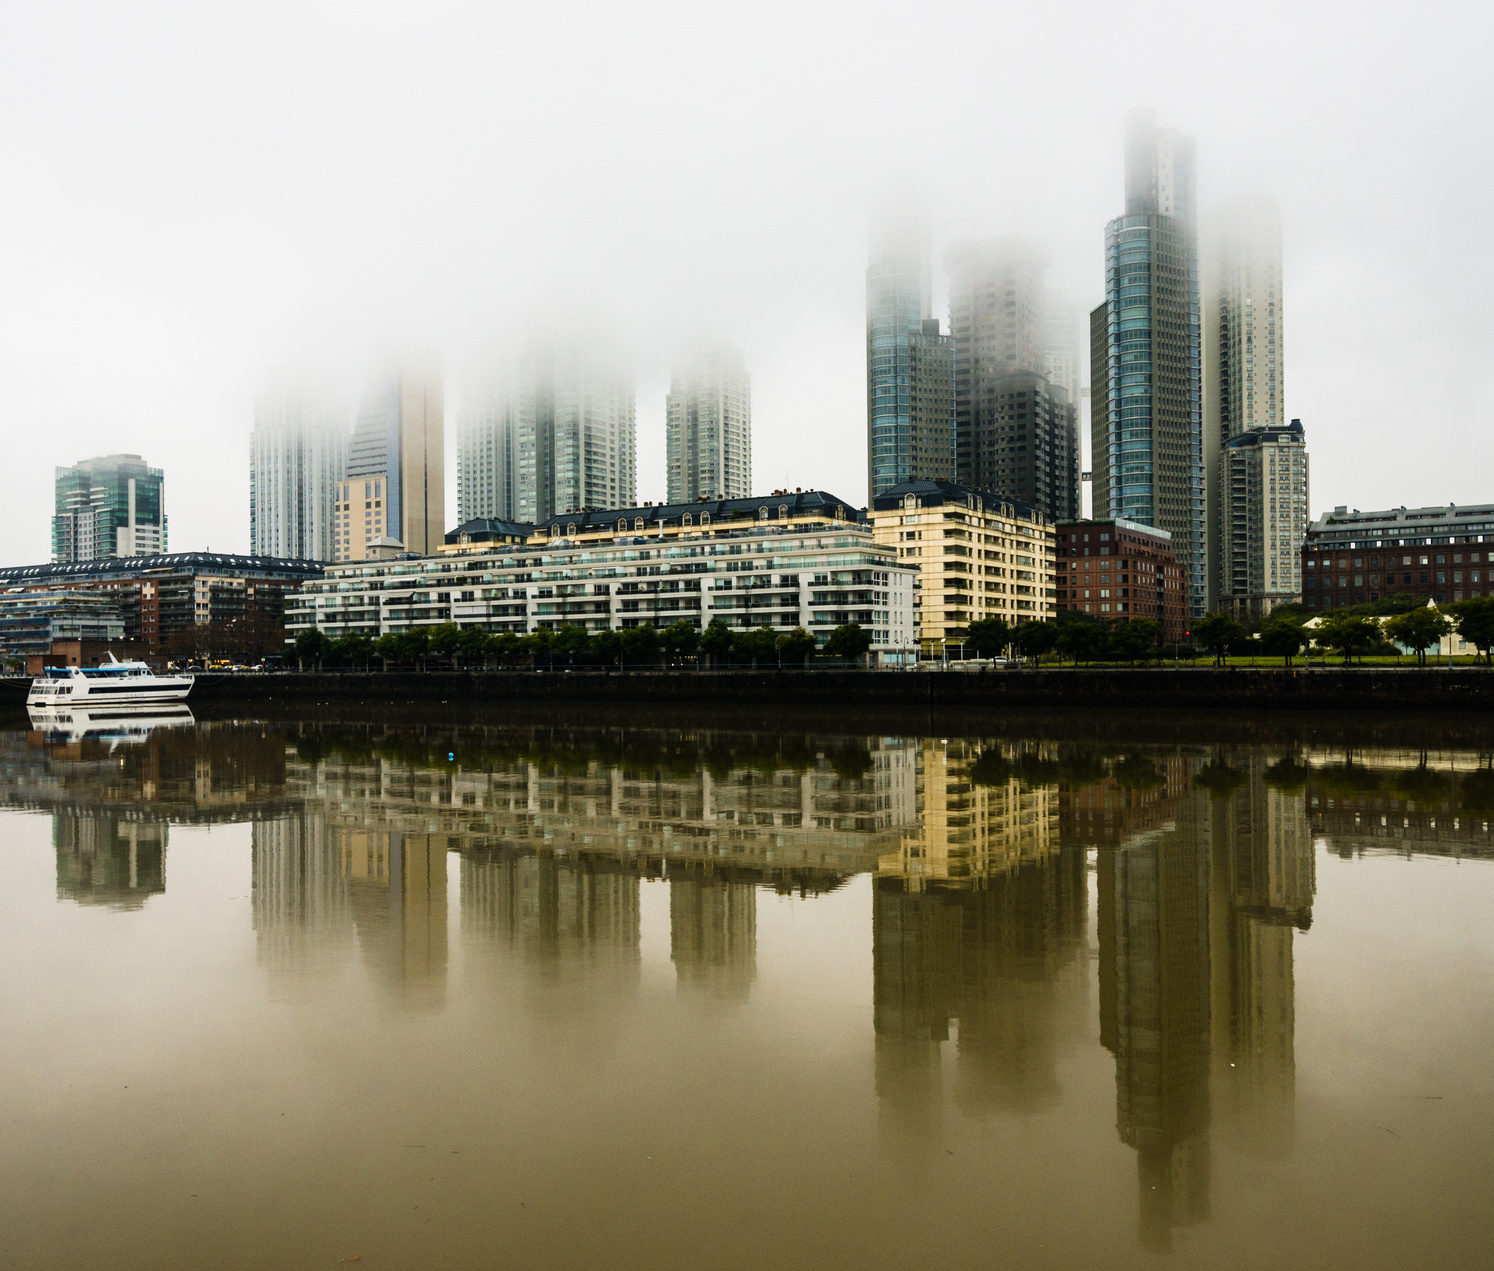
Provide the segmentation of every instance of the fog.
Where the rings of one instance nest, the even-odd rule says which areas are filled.
[[[1087,308],[1102,298],[1102,227],[1123,209],[1123,112],[1140,103],[1198,139],[1200,212],[1240,192],[1274,195],[1283,210],[1286,416],[1303,418],[1312,459],[1312,510],[1491,499],[1491,153],[1490,11],[1474,4],[756,4],[297,3],[242,6],[165,3],[9,5],[0,18],[0,412],[7,460],[0,469],[0,564],[47,560],[54,466],[113,451],[137,452],[164,470],[172,550],[248,548],[248,439],[254,395],[276,367],[312,368],[355,397],[367,366],[392,348],[436,349],[447,367],[448,522],[455,522],[455,420],[465,370],[508,353],[535,327],[606,332],[636,367],[640,499],[664,497],[663,404],[672,354],[699,331],[719,332],[743,348],[753,380],[755,486],[820,486],[865,501],[864,276],[870,209],[897,186],[916,188],[932,219],[936,260],[953,235],[1025,232],[1050,249],[1050,280]]]

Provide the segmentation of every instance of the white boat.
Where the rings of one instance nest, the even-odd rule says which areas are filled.
[[[29,707],[136,705],[184,701],[195,682],[191,676],[156,676],[146,663],[137,661],[120,662],[110,654],[110,662],[93,668],[48,668],[32,681],[27,700]]]

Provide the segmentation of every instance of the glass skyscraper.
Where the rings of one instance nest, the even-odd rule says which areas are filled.
[[[1106,301],[1091,313],[1093,514],[1097,518],[1124,518],[1169,531],[1187,580],[1190,618],[1202,617],[1205,606],[1205,539],[1199,284],[1193,141],[1171,130],[1158,129],[1150,111],[1137,111],[1127,119],[1126,212],[1105,227]]]
[[[948,336],[939,333],[937,320],[931,318],[931,268],[927,228],[918,216],[906,213],[883,222],[874,238],[867,277],[868,498],[872,498],[909,479],[952,479],[954,475],[954,364]]]
[[[149,467],[139,455],[120,454],[86,460],[73,467],[55,469],[55,511],[52,520],[52,554],[54,563],[71,563],[114,556],[127,557],[161,554],[167,547],[167,524],[164,509],[164,478],[162,470]]]

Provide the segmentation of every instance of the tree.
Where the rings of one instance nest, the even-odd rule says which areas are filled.
[[[987,658],[999,656],[1010,645],[1012,637],[1011,629],[1003,618],[993,617],[971,623],[967,630],[966,641],[977,658]]]
[[[509,664],[515,662],[522,654],[522,639],[514,632],[493,633],[487,637],[485,651],[487,656],[491,657],[500,664]]]
[[[348,633],[329,643],[324,652],[324,657],[340,665],[346,666],[365,665],[373,655],[374,641],[366,635],[354,633]]]
[[[657,660],[660,648],[659,632],[652,624],[644,623],[638,626],[621,631],[622,648],[628,660],[636,662],[652,662]]]
[[[802,665],[815,654],[818,646],[815,637],[802,627],[778,635],[776,643],[779,656],[782,662],[793,665]]]
[[[777,635],[771,628],[765,625],[753,630],[740,633],[734,639],[734,651],[742,656],[751,658],[755,669],[760,660],[775,658],[777,651]]]
[[[1096,656],[1105,642],[1105,632],[1099,622],[1087,616],[1076,614],[1058,627],[1054,646],[1064,655],[1070,657],[1077,668],[1081,661],[1087,662]]]
[[[700,652],[714,659],[725,656],[731,652],[733,644],[733,636],[731,630],[717,618],[711,622],[702,635],[699,647]]]
[[[1196,643],[1214,656],[1216,666],[1222,665],[1225,657],[1232,647],[1248,636],[1248,630],[1228,613],[1218,612],[1207,615],[1192,632]]]
[[[457,653],[462,633],[460,627],[452,621],[432,627],[428,633],[430,652],[441,657],[449,657]]]
[[[486,656],[488,647],[488,635],[479,627],[469,627],[462,630],[457,643],[458,650],[462,658],[468,660],[482,659]]]
[[[610,664],[616,664],[620,658],[623,647],[621,632],[614,628],[608,627],[596,633],[592,639],[592,650],[597,657]]]
[[[1410,649],[1415,653],[1419,664],[1425,665],[1427,650],[1437,646],[1445,635],[1453,629],[1453,624],[1432,606],[1425,606],[1391,618],[1383,624],[1383,634],[1398,644]]]
[[[1261,629],[1258,639],[1261,652],[1271,657],[1282,656],[1287,667],[1291,666],[1292,660],[1305,646],[1306,638],[1300,619],[1293,615],[1281,615],[1274,610]]]
[[[583,627],[567,623],[556,629],[553,647],[554,654],[570,658],[586,654],[591,649],[591,639]]]
[[[1116,657],[1129,661],[1134,665],[1139,658],[1150,657],[1156,653],[1160,634],[1160,626],[1151,620],[1143,618],[1135,618],[1117,623],[1109,630],[1111,647]]]
[[[1053,651],[1058,645],[1060,630],[1052,624],[1041,621],[1031,621],[1017,625],[1013,632],[1012,642],[1016,650],[1021,656],[1031,658],[1036,660]]]
[[[327,638],[319,629],[312,627],[298,633],[293,643],[295,655],[303,666],[307,663],[318,663],[325,657],[328,644]]]
[[[1456,621],[1458,634],[1467,642],[1484,654],[1486,661],[1494,662],[1491,651],[1494,647],[1494,596],[1456,602],[1449,608]]]
[[[400,657],[400,637],[391,633],[386,633],[378,638],[373,644],[373,653],[385,664]]]
[[[701,638],[700,633],[692,622],[682,618],[673,623],[661,632],[661,638],[664,649],[668,656],[675,659],[682,659],[693,655],[700,643]]]
[[[856,623],[850,623],[838,627],[831,633],[826,642],[826,652],[831,655],[859,660],[871,646],[872,634]]]
[[[1313,635],[1313,642],[1321,648],[1341,652],[1347,666],[1356,655],[1362,656],[1363,652],[1379,643],[1381,638],[1379,625],[1373,618],[1346,612],[1336,612],[1322,618]]]

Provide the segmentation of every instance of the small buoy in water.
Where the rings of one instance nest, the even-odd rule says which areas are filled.
[[[448,761],[454,761],[454,752],[448,752]]]

